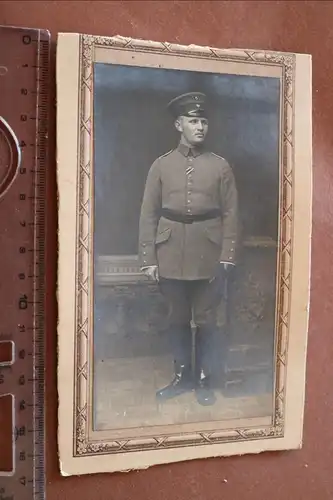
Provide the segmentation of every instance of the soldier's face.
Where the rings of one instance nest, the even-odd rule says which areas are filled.
[[[201,117],[192,117],[182,116],[178,118],[175,125],[177,129],[182,135],[186,142],[191,145],[196,145],[200,144],[204,141],[208,131],[208,119]]]

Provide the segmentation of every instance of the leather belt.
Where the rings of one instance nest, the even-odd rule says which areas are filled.
[[[203,221],[213,219],[221,216],[221,211],[218,209],[214,209],[204,213],[200,214],[182,214],[165,208],[161,210],[161,216],[169,220],[180,222],[186,224],[191,224],[195,222]]]

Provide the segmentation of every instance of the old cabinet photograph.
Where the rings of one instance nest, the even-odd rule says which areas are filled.
[[[302,431],[308,304],[311,221],[311,102],[310,79],[311,59],[304,55],[178,46],[140,40],[60,34],[57,69],[58,113],[59,251],[59,442],[62,471],[67,474],[121,470],[208,456],[300,447]]]

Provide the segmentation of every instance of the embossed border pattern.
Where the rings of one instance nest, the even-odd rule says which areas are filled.
[[[291,271],[292,250],[293,202],[293,100],[295,57],[293,54],[239,50],[230,50],[152,42],[120,37],[103,37],[80,35],[80,103],[78,179],[77,233],[76,238],[76,303],[75,370],[75,395],[73,456],[125,453],[132,451],[141,451],[239,441],[248,441],[266,438],[279,438],[284,436],[286,360],[288,343]],[[275,381],[274,416],[272,425],[264,428],[243,428],[175,434],[131,439],[117,439],[100,442],[89,442],[88,402],[89,398],[89,340],[92,333],[92,328],[90,311],[91,293],[89,265],[91,248],[91,234],[90,205],[92,154],[92,113],[93,63],[94,51],[97,46],[152,53],[170,54],[179,56],[255,64],[268,64],[282,68],[282,89],[283,95],[282,118],[282,166],[280,187],[280,216],[277,313],[276,318]]]

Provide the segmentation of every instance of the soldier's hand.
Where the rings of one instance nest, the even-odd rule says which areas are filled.
[[[222,280],[225,276],[226,271],[223,263],[219,263],[216,267],[214,275],[210,280],[210,283],[217,279]]]
[[[232,271],[232,270],[234,267],[234,265],[229,263],[223,263],[224,269],[227,273],[231,271]]]
[[[143,270],[144,274],[150,279],[155,281],[159,281],[159,279],[158,266],[154,265],[155,266],[149,266]]]
[[[234,265],[229,263],[220,262],[217,266],[216,269],[214,276],[211,278],[210,283],[216,279],[224,280],[226,277],[234,267]]]

